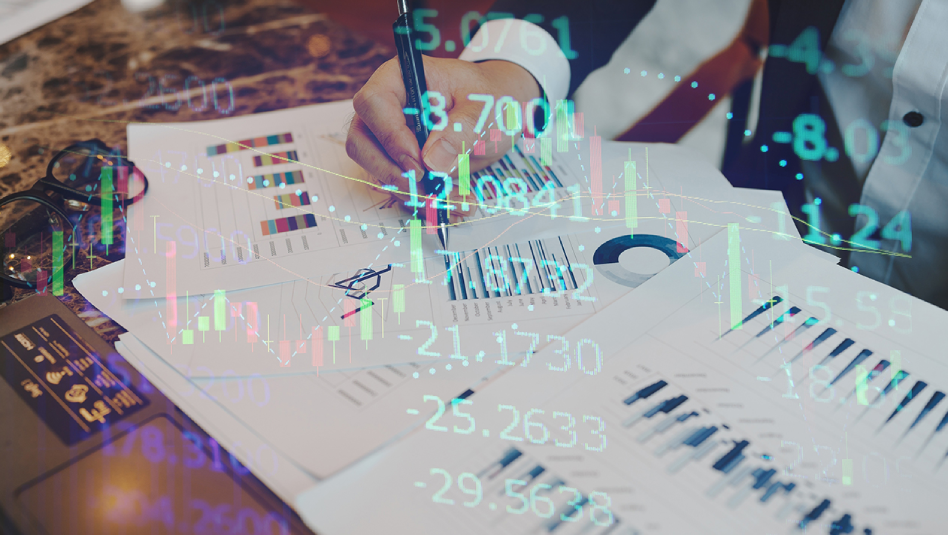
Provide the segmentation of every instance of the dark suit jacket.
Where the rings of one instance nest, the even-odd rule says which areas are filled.
[[[757,127],[752,138],[745,138],[752,85],[751,81],[735,90],[722,171],[735,186],[782,190],[793,214],[806,222],[806,216],[799,211],[804,202],[803,183],[795,178],[800,171],[800,161],[790,143],[774,143],[773,132],[793,132],[793,120],[802,113],[818,113],[827,123],[827,142],[840,152],[837,162],[821,161],[825,176],[847,183],[843,189],[852,195],[851,203],[858,202],[861,187],[843,149],[842,137],[815,73],[808,72],[806,64],[772,57],[765,64]],[[526,18],[531,14],[540,14],[544,18],[538,24],[555,37],[559,33],[550,22],[561,16],[569,17],[571,46],[578,54],[570,60],[571,74],[569,93],[574,91],[592,71],[607,64],[615,51],[655,4],[655,0],[498,0],[490,11],[509,13],[518,18]],[[808,27],[816,28],[820,50],[824,50],[841,11],[844,0],[768,0],[771,44],[789,45]],[[768,145],[768,150],[763,152],[760,145]],[[781,160],[787,161],[785,167],[779,164]],[[801,235],[809,232],[801,227]]]

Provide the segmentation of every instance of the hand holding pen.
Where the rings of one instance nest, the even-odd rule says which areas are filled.
[[[498,99],[507,94],[522,103],[540,95],[539,85],[527,71],[515,64],[504,61],[490,61],[475,63],[453,59],[423,57],[423,66],[429,91],[439,93],[445,100],[443,112],[447,120],[442,123],[437,116],[432,118],[433,123],[444,128],[431,130],[425,143],[420,147],[414,132],[407,123],[412,119],[403,110],[409,106],[398,58],[394,58],[381,66],[355,96],[353,102],[356,114],[349,128],[346,144],[347,154],[383,185],[395,185],[400,199],[408,201],[410,188],[404,173],[413,169],[416,180],[421,180],[428,170],[451,174],[455,179],[451,196],[452,206],[449,216],[452,221],[472,213],[476,207],[476,199],[468,197],[469,209],[464,213],[457,191],[457,156],[463,148],[469,153],[476,140],[483,144],[488,137],[485,132],[475,132],[474,128],[483,109],[483,102],[473,101],[467,97],[472,94],[489,94]],[[500,154],[494,151],[494,143],[488,143],[485,156],[471,155],[470,169],[477,171],[498,160],[506,149],[502,145]],[[410,12],[405,20],[411,21]]]
[[[407,0],[398,0],[399,15],[393,25],[393,29],[402,78],[406,93],[407,110],[414,110],[413,114],[408,111],[404,111],[408,117],[408,124],[415,136],[419,147],[424,148],[430,133],[428,122],[429,97],[422,56],[415,46],[415,35],[412,29]],[[428,203],[435,203],[439,238],[444,249],[448,250],[448,224],[447,183],[443,180],[439,180],[429,171],[424,174],[420,181]],[[451,154],[441,154],[447,152],[443,140],[438,143],[438,149],[433,149],[432,158],[443,159],[446,164]],[[445,201],[440,203],[436,200],[440,197]],[[427,220],[428,226],[436,222]]]

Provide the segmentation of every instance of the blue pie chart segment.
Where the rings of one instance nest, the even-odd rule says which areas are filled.
[[[669,263],[673,263],[686,254],[677,252],[677,241],[661,236],[644,234],[632,236],[625,235],[610,239],[598,247],[593,256],[593,261],[598,271],[608,279],[616,283],[632,288],[636,288],[652,277],[654,273],[643,274],[632,272],[620,265],[619,258],[622,253],[632,248],[641,247],[656,249],[664,253],[669,258]]]

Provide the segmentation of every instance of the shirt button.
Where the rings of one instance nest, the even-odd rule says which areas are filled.
[[[903,117],[903,121],[907,126],[912,127],[917,127],[922,125],[924,121],[924,116],[920,113],[916,111],[912,111],[907,113]]]

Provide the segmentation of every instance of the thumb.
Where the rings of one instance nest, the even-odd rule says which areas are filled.
[[[448,112],[445,129],[432,131],[422,150],[422,156],[425,164],[429,170],[445,173],[450,173],[457,165],[458,155],[469,150],[480,137],[480,133],[473,131],[483,107],[483,102],[473,102],[465,98],[461,101]]]

